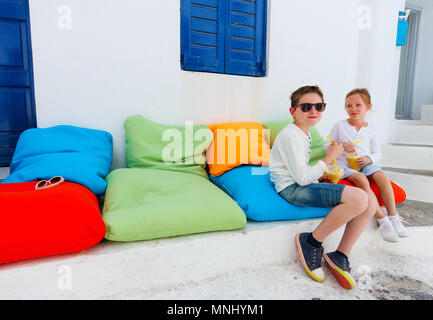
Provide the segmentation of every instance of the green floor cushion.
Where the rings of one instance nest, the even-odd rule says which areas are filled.
[[[311,136],[311,151],[310,155],[309,164],[311,166],[315,165],[318,161],[323,159],[326,155],[326,151],[324,150],[324,146],[325,140],[318,131],[316,127],[311,127],[309,131]],[[293,122],[293,118],[288,120],[284,120],[264,122],[263,125],[265,129],[269,129],[269,134],[270,146],[272,146],[278,133],[289,124]]]
[[[125,120],[124,124],[126,144],[126,166],[129,168],[149,168],[197,174],[207,178],[205,153],[213,139],[213,133],[206,125],[192,125],[192,123],[186,123],[182,126],[166,125],[158,124],[139,115],[129,117]]]
[[[106,225],[106,239],[116,241],[135,241],[205,232],[238,229],[246,226],[246,218],[241,208],[225,193],[206,178],[193,174],[155,169],[123,168],[112,171],[106,178],[108,184],[103,211],[103,219]]]

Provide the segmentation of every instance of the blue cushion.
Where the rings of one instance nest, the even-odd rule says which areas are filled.
[[[288,202],[277,194],[270,180],[270,176],[268,168],[248,165],[244,165],[233,169],[220,176],[216,176],[210,175],[210,180],[223,190],[235,200],[245,213],[248,219],[259,221],[294,220],[322,217],[327,215],[331,208],[303,207],[294,205]]]
[[[99,130],[89,129],[66,125],[61,125],[47,128],[35,128],[24,131],[19,138],[10,167],[11,174],[1,183],[11,183],[26,182],[41,179],[49,179],[54,176],[61,176],[67,181],[78,183],[86,187],[96,194],[104,194],[106,186],[105,177],[110,171],[112,159],[112,137],[110,133]]]

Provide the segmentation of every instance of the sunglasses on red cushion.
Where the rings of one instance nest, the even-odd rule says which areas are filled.
[[[48,180],[42,180],[38,182],[35,186],[35,190],[39,190],[47,188],[52,187],[61,183],[64,181],[64,178],[60,176],[56,176]]]
[[[323,103],[314,103],[316,104],[308,103],[303,103],[298,105],[292,108],[297,109],[295,108],[300,107],[303,112],[309,112],[313,107],[313,105],[318,112],[322,112],[324,111],[326,107],[326,103],[322,102]]]

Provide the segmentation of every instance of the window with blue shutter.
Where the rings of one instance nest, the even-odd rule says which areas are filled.
[[[267,0],[181,0],[181,66],[182,70],[200,71],[253,76],[264,76],[266,63],[266,12]]]

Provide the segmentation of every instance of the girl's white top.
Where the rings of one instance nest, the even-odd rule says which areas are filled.
[[[327,169],[326,164],[320,160],[315,166],[308,166],[311,141],[311,135],[306,135],[299,127],[292,123],[285,127],[277,136],[272,147],[271,152],[269,165],[271,181],[273,182],[275,188],[278,193],[287,187],[295,183],[302,186],[320,182],[318,180]]]
[[[345,120],[341,120],[335,123],[328,137],[333,141],[340,142],[349,142],[353,143],[362,140],[354,146],[357,153],[361,155],[370,157],[373,163],[377,163],[380,159],[381,155],[379,135],[376,128],[373,125],[369,124],[365,127],[363,127],[358,131]],[[343,151],[342,155],[337,158],[337,163],[340,168],[348,168],[348,163],[346,157],[347,152]],[[324,146],[326,151],[330,144],[329,140],[327,138]]]

